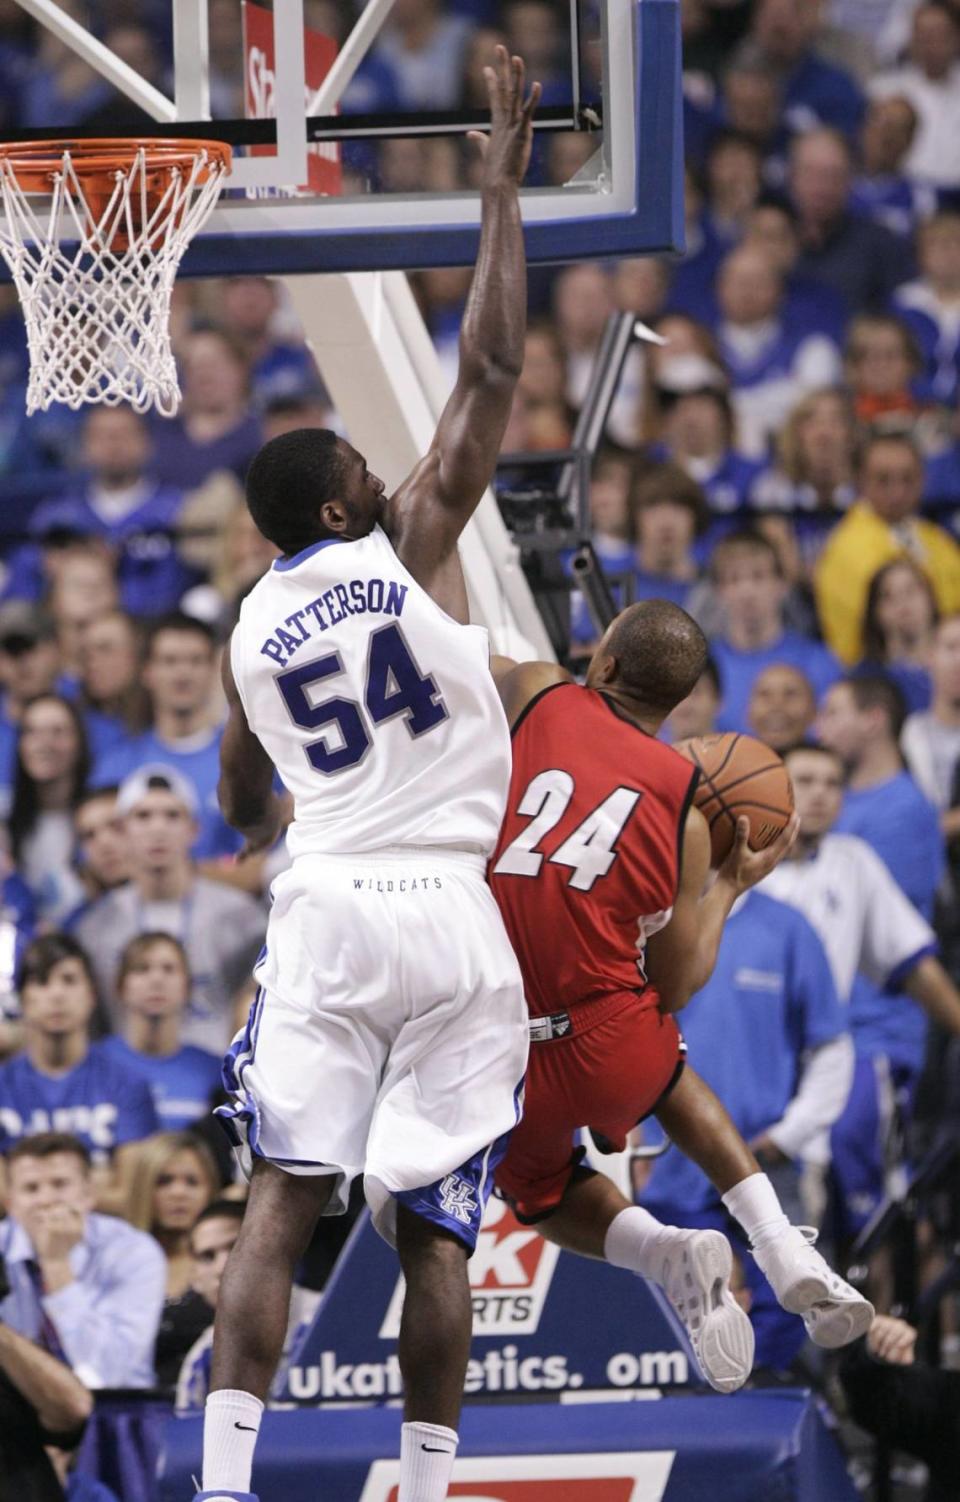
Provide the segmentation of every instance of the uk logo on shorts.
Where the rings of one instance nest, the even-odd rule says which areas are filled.
[[[473,1217],[479,1209],[473,1186],[456,1173],[451,1173],[442,1180],[439,1187],[440,1203],[444,1212],[464,1225],[469,1226],[473,1223]]]
[[[537,1329],[559,1254],[559,1248],[543,1240],[534,1228],[521,1225],[504,1202],[492,1197],[488,1202],[477,1240],[476,1249],[468,1265],[474,1318],[474,1334],[485,1336],[512,1336],[533,1334]],[[379,1333],[382,1338],[397,1338],[405,1284],[401,1277],[396,1286]]]
[[[538,1455],[457,1459],[447,1496],[466,1502],[664,1502],[676,1452],[668,1451],[598,1454]],[[399,1461],[379,1460],[372,1464],[359,1502],[398,1502]]]

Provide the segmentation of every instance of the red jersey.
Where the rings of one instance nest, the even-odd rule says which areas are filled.
[[[513,764],[507,811],[490,867],[490,882],[522,970],[529,1010],[534,1015],[550,1014],[611,991],[636,990],[646,984],[638,942],[668,921],[679,882],[681,837],[699,773],[686,759],[627,719],[604,693],[571,684],[559,684],[538,695],[522,714],[513,731]]]

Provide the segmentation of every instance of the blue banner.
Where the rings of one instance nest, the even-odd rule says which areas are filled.
[[[722,1397],[697,1394],[644,1402],[559,1403],[474,1405],[465,1408],[460,1426],[461,1446],[448,1496],[478,1502],[726,1502],[858,1502],[838,1450],[808,1393],[792,1389]],[[268,1412],[263,1418],[252,1483],[264,1502],[397,1502],[400,1414],[395,1409]],[[160,1502],[188,1502],[193,1493],[191,1476],[199,1473],[202,1419],[171,1420],[167,1430]]]
[[[535,1229],[520,1225],[503,1201],[491,1199],[469,1268],[474,1312],[474,1337],[465,1386],[466,1397],[554,1396],[577,1391],[703,1385],[683,1329],[661,1292],[641,1279],[606,1264],[573,1256],[544,1241]],[[395,1348],[404,1291],[396,1257],[377,1234],[365,1212],[344,1249],[314,1321],[294,1346],[286,1381],[286,1395],[293,1400],[322,1403],[395,1400],[403,1391]]]

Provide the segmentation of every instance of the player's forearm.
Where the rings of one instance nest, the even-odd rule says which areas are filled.
[[[0,1367],[17,1390],[35,1410],[44,1429],[53,1434],[67,1434],[84,1423],[92,1410],[92,1399],[88,1390],[67,1366],[0,1322]]]
[[[691,958],[691,983],[688,998],[702,988],[710,978],[716,965],[725,923],[739,894],[738,889],[722,877],[718,877],[709,890],[701,899],[698,908],[698,928],[696,945]]]
[[[477,262],[461,326],[460,357],[462,369],[475,366],[478,376],[496,375],[515,381],[522,369],[527,296],[526,262],[517,186],[511,182],[504,181],[485,187],[482,196],[482,226]]]
[[[904,984],[904,988],[924,1009],[932,1020],[949,1031],[960,1035],[960,994],[938,960],[928,955],[911,971]]]
[[[277,800],[277,796],[272,787],[272,777],[259,778],[255,776],[244,775],[224,763],[218,785],[218,799],[223,816],[232,827],[244,835],[257,828],[268,819]]]

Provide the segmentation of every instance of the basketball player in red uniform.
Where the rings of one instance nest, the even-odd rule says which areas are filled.
[[[605,1151],[622,1151],[631,1128],[654,1112],[669,1137],[706,1172],[749,1237],[752,1251],[784,1308],[803,1315],[808,1332],[822,1346],[837,1347],[865,1332],[873,1307],[830,1270],[805,1233],[788,1222],[771,1183],[713,1092],[685,1063],[683,1042],[673,1016],[713,973],[724,923],[737,897],[764,878],[794,844],[796,817],[767,851],[750,850],[747,820],[740,820],[735,846],[708,887],[710,841],[706,821],[692,803],[698,774],[688,761],[655,737],[663,721],[695,684],[705,665],[706,641],[692,617],[666,601],[646,601],[622,611],[603,638],[581,688],[553,663],[494,664],[513,735],[513,768],[506,816],[490,867],[491,884],[523,973],[532,1030],[524,1113],[497,1174],[497,1186],[522,1218],[561,1246],[629,1268],[662,1284],[683,1319],[706,1377],[720,1391],[733,1391],[746,1379],[752,1365],[753,1331],[729,1291],[730,1247],[720,1232],[667,1228],[623,1197],[610,1180],[583,1168],[573,1134],[587,1126]]]

